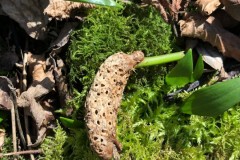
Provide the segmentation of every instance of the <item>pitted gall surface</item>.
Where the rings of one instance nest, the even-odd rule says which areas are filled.
[[[87,125],[89,138],[91,142],[91,146],[101,158],[106,159],[110,159],[114,156],[116,158],[118,153],[116,151],[121,151],[121,146],[116,138],[117,112],[120,105],[123,94],[124,89],[127,83],[128,78],[130,74],[136,65],[144,59],[144,54],[140,51],[135,51],[130,55],[123,53],[117,53],[107,58],[104,63],[100,66],[99,70],[96,75],[85,102],[86,113],[85,120]]]

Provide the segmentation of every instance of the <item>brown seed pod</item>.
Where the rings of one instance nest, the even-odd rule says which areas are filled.
[[[88,130],[88,135],[91,142],[91,146],[101,158],[106,159],[111,159],[113,155],[116,159],[118,156],[118,154],[121,150],[121,144],[117,141],[116,136],[117,110],[120,105],[123,94],[124,89],[126,85],[131,72],[138,63],[144,59],[144,54],[140,51],[136,51],[129,55],[122,53],[117,53],[107,58],[104,63],[100,66],[99,70],[96,75],[85,102],[86,114],[85,119]]]

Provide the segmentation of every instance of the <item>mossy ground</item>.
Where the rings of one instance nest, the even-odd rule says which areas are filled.
[[[164,101],[164,96],[170,89],[165,83],[164,78],[168,70],[166,66],[159,66],[135,70],[126,87],[121,107],[120,106],[118,117],[118,138],[124,147],[120,157],[124,160],[133,159],[141,160],[174,159],[236,159],[240,158],[240,154],[239,150],[240,146],[240,107],[233,108],[218,117],[213,118],[187,115],[179,112],[178,103],[171,103]],[[68,63],[70,67],[70,80],[74,94],[74,98],[70,103],[76,110],[72,118],[83,121],[85,97],[91,84],[97,70],[101,63],[110,55],[120,51],[130,53],[135,50],[142,50],[146,56],[165,54],[174,50],[174,40],[172,35],[171,28],[168,24],[164,23],[157,11],[150,7],[142,8],[133,5],[122,10],[106,8],[99,8],[92,10],[83,25],[73,34],[69,54]],[[96,155],[90,149],[85,129],[79,128],[68,132],[64,147],[63,155],[64,159],[81,159],[88,160],[98,159]]]

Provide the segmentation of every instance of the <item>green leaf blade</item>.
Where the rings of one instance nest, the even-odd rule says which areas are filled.
[[[85,125],[79,121],[71,119],[64,117],[59,117],[60,120],[65,127],[72,128],[81,128]]]
[[[197,61],[196,65],[194,69],[193,76],[193,81],[191,82],[193,82],[198,79],[200,78],[203,73],[204,69],[204,63],[201,55],[199,55],[199,57]]]
[[[237,79],[234,79],[219,83],[199,90],[193,93],[184,103],[181,108],[182,113],[201,115],[202,116],[216,116],[221,114],[239,102],[240,102],[240,97],[239,99],[240,91],[240,87],[238,87],[240,82],[240,78],[235,78]]]
[[[192,80],[193,67],[192,58],[192,52],[190,49],[186,54],[177,64],[170,72],[166,77],[166,80],[167,84],[174,86],[182,86],[188,83]]]

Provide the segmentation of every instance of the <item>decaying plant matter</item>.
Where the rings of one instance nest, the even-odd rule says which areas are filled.
[[[72,2],[61,0],[43,0],[40,2],[37,0],[20,0],[16,2],[11,0],[0,0],[1,8],[4,12],[7,15],[17,22],[18,22],[21,27],[25,30],[27,34],[33,38],[42,40],[47,38],[48,29],[47,26],[51,19],[54,18],[60,20],[61,20],[72,17],[75,18],[80,18],[76,11],[81,9],[79,8],[93,8],[94,5],[83,3]]]
[[[226,30],[220,26],[219,25],[215,25],[212,20],[212,17],[207,18],[200,15],[192,15],[194,16],[190,16],[187,20],[180,20],[179,22],[181,31],[181,35],[184,36],[198,38],[208,42],[214,46],[218,48],[219,51],[223,53],[224,56],[231,57],[236,59],[240,61],[240,45],[239,47],[240,42],[240,38]]]
[[[46,13],[48,16],[53,17],[60,20],[67,19],[65,18],[70,18],[72,16],[74,17],[73,11],[75,10],[76,11],[81,9],[79,8],[93,8],[94,6],[94,5],[86,3],[81,3],[73,2],[62,0],[50,0],[49,3],[49,5],[45,8],[44,13]]]
[[[162,17],[166,22],[170,22],[177,21],[178,19],[178,14],[181,9],[184,10],[185,10],[190,1],[190,0],[183,1],[181,0],[173,0],[171,4],[168,0],[143,0],[143,3],[150,4],[154,6],[160,13]]]
[[[118,53],[113,55],[106,59],[104,63],[100,66],[99,70],[96,75],[85,102],[86,113],[85,120],[87,125],[89,138],[90,138],[92,148],[96,151],[98,155],[104,159],[111,159],[113,155],[118,160],[118,154],[121,150],[121,146],[116,137],[117,113],[118,108],[120,105],[123,94],[123,91],[127,83],[128,78],[136,65],[144,59],[144,55],[141,51],[137,51],[129,55],[122,53]]]
[[[17,1],[7,0],[1,0],[0,3],[2,8],[4,12],[14,20],[19,23],[19,24],[32,38],[39,39],[44,39],[46,36],[47,26],[46,26],[48,22],[47,16],[43,14],[43,10],[48,4],[47,0],[44,0],[40,2],[36,0],[21,0]]]
[[[207,15],[209,15],[218,8],[219,5],[221,4],[219,0],[197,0],[196,3],[197,5],[200,9],[202,14]]]
[[[230,15],[235,19],[239,21],[240,21],[240,13],[239,15],[240,7],[240,1],[238,0],[221,0],[221,2],[225,7],[226,12]]]
[[[30,53],[28,53],[28,57],[29,71],[28,73],[32,73],[31,75],[33,79],[32,83],[27,90],[21,93],[17,100],[17,103],[19,107],[25,107],[27,110],[27,115],[32,117],[36,124],[37,133],[38,135],[37,136],[36,145],[39,145],[40,141],[41,143],[46,133],[48,123],[52,120],[54,120],[54,117],[51,111],[45,107],[44,109],[44,102],[40,99],[44,96],[45,96],[51,92],[54,88],[55,80],[54,82],[53,75],[53,68],[48,71],[46,70],[46,66],[44,56],[40,55],[34,55]]]

